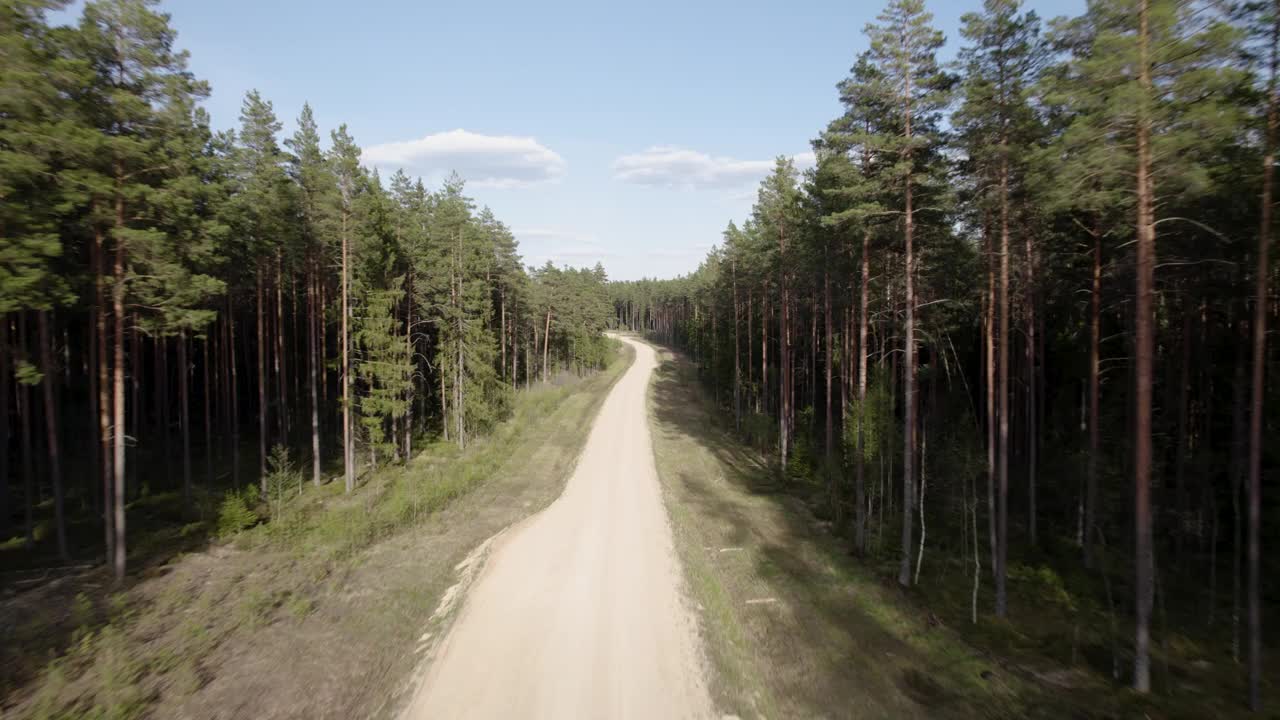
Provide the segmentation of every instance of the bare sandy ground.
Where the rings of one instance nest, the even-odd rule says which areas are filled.
[[[681,576],[654,464],[646,410],[646,389],[657,360],[650,346],[626,339],[635,348],[636,360],[602,405],[578,464],[561,497],[550,508],[499,536],[457,619],[405,713],[405,720],[468,718],[699,718],[714,716],[705,681],[695,620],[680,592]]]

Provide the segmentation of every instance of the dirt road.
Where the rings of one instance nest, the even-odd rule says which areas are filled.
[[[636,360],[606,398],[575,471],[560,498],[545,511],[510,529],[495,541],[483,571],[470,590],[460,614],[405,713],[406,720],[449,718],[700,718],[713,716],[703,673],[695,621],[680,591],[681,576],[654,464],[646,412],[646,389],[656,361],[652,347],[626,339],[635,348]]]

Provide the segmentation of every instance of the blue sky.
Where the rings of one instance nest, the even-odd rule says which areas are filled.
[[[881,2],[794,0],[783,2],[660,0],[643,3],[524,1],[437,2],[406,0],[167,0],[159,7],[171,14],[180,47],[191,51],[190,69],[213,86],[207,106],[218,128],[235,127],[243,94],[254,87],[272,101],[289,134],[304,100],[310,102],[324,131],[345,122],[365,153],[365,162],[391,172],[398,165],[434,184],[453,168],[468,180],[469,193],[514,229],[527,263],[589,265],[601,261],[613,279],[674,276],[694,269],[729,221],[747,216],[757,183],[780,153],[805,162],[810,139],[841,111],[833,88],[867,44],[861,30],[881,10]],[[934,23],[948,35],[947,58],[955,55],[960,14],[980,8],[980,0],[933,1]],[[1084,0],[1027,3],[1046,17],[1081,12]]]

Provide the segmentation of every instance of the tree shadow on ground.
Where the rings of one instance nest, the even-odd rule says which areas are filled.
[[[719,464],[712,473],[691,448],[678,464],[673,477],[696,518],[701,541],[742,550],[752,557],[752,567],[737,580],[728,571],[717,578],[726,583],[742,582],[765,588],[777,601],[758,611],[742,609],[738,598],[737,613],[783,716],[1104,717],[1080,701],[1047,696],[962,641],[888,577],[879,577],[852,557],[846,541],[832,535],[829,524],[816,519],[808,505],[779,480],[781,475],[735,437],[731,419],[720,414],[700,386],[692,364],[665,352],[653,379],[652,408],[658,434],[689,437]],[[712,562],[722,562],[723,549],[706,546]],[[749,586],[725,588],[729,594],[753,589]]]

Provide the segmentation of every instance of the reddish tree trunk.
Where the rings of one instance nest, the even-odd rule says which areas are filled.
[[[1037,390],[1038,384],[1036,366],[1035,256],[1030,232],[1024,232],[1027,269],[1027,283],[1026,292],[1027,312],[1026,323],[1027,339],[1025,351],[1027,366],[1027,391],[1026,396],[1027,410],[1026,427],[1028,510],[1028,527],[1029,543],[1034,546],[1038,543],[1037,512],[1037,457],[1038,445],[1037,422]]]
[[[1277,89],[1277,71],[1280,64],[1280,15],[1276,15],[1272,31],[1266,142],[1259,236],[1255,275],[1256,284],[1252,346],[1252,366],[1249,439],[1248,492],[1248,567],[1249,703],[1253,712],[1261,711],[1262,654],[1260,533],[1261,529],[1261,468],[1263,433],[1263,404],[1265,373],[1268,284],[1270,269],[1268,257],[1271,234],[1274,170],[1274,158],[1277,130],[1280,125],[1280,96]],[[1280,12],[1280,0],[1273,4],[1273,12]]]
[[[1144,107],[1139,103],[1136,144],[1137,148],[1136,189],[1137,194],[1135,332],[1135,415],[1134,432],[1135,532],[1135,628],[1134,689],[1144,694],[1150,690],[1149,656],[1149,623],[1153,600],[1154,567],[1150,488],[1152,455],[1152,395],[1154,352],[1154,286],[1155,236],[1150,142],[1151,122]],[[1139,2],[1139,81],[1144,101],[1151,95],[1149,48],[1149,5],[1147,0]]]
[[[263,274],[260,262],[256,276],[256,343],[257,377],[259,461],[259,476],[260,490],[265,498],[267,494],[267,442],[268,422],[266,378],[265,339],[263,296]]]
[[[1100,327],[1101,289],[1101,269],[1102,233],[1098,227],[1093,234],[1094,243],[1092,263],[1090,338],[1089,404],[1089,451],[1087,475],[1084,540],[1084,564],[1088,569],[1094,566],[1093,546],[1098,512],[1098,480],[1100,456],[1100,353],[1101,331]]]
[[[317,330],[319,325],[317,301],[315,270],[317,263],[313,258],[310,265],[311,273],[307,286],[308,299],[307,348],[308,370],[308,389],[310,401],[311,444],[312,454],[312,478],[314,486],[319,486],[322,480],[320,424],[319,419],[318,372],[322,359],[319,355],[319,343]]]
[[[341,352],[342,418],[345,491],[349,493],[354,489],[355,480],[353,455],[350,398],[349,327],[349,242],[347,228],[349,219],[345,211],[342,217],[341,238],[341,310],[342,314],[341,327]]]
[[[275,367],[278,402],[277,416],[279,429],[279,442],[288,445],[289,427],[287,396],[287,369],[284,348],[284,337],[285,329],[283,307],[283,296],[282,251],[277,250],[276,261],[275,288],[276,321],[274,330],[275,346]]]
[[[124,375],[125,337],[127,318],[125,311],[125,242],[117,236],[114,257],[112,295],[114,330],[112,379],[113,393],[112,415],[114,515],[115,540],[114,545],[114,574],[117,586],[123,582],[126,570],[125,445],[125,379]],[[116,227],[123,231],[125,225],[123,196],[118,183],[116,197]]]
[[[741,432],[741,378],[740,345],[740,310],[736,270],[736,258],[731,264],[734,322],[734,386],[733,390],[735,422],[735,429]]]
[[[866,394],[867,384],[868,344],[869,273],[870,229],[865,229],[863,233],[860,272],[857,387],[858,405],[855,476],[856,525],[855,542],[858,552],[866,554],[866,531],[865,450]]]
[[[998,547],[995,572],[995,614],[1002,618],[1007,616],[1007,598],[1006,571],[1008,540],[1008,515],[1007,511],[1009,444],[1009,354],[1010,332],[1009,303],[1009,243],[1007,142],[1001,141],[1002,152],[1000,176],[1000,231],[1001,237],[1000,260],[999,317],[998,401],[999,431],[997,513],[997,533]]]
[[[240,470],[240,438],[239,431],[237,363],[235,356],[235,330],[234,313],[230,294],[226,296],[227,312],[226,332],[227,342],[226,362],[230,381],[227,388],[228,392],[230,413],[229,434],[231,448],[232,472],[233,487],[239,488]]]
[[[825,432],[826,454],[829,462],[834,454],[833,397],[833,325],[831,315],[831,296],[829,272],[824,269],[824,306],[825,358]]]
[[[984,325],[985,333],[985,369],[987,433],[987,494],[989,538],[993,578],[999,579],[999,547],[996,502],[996,485],[998,481],[997,460],[998,449],[996,387],[996,325],[997,321],[996,302],[996,256],[993,239],[984,223],[987,264],[987,277],[986,312]]]

